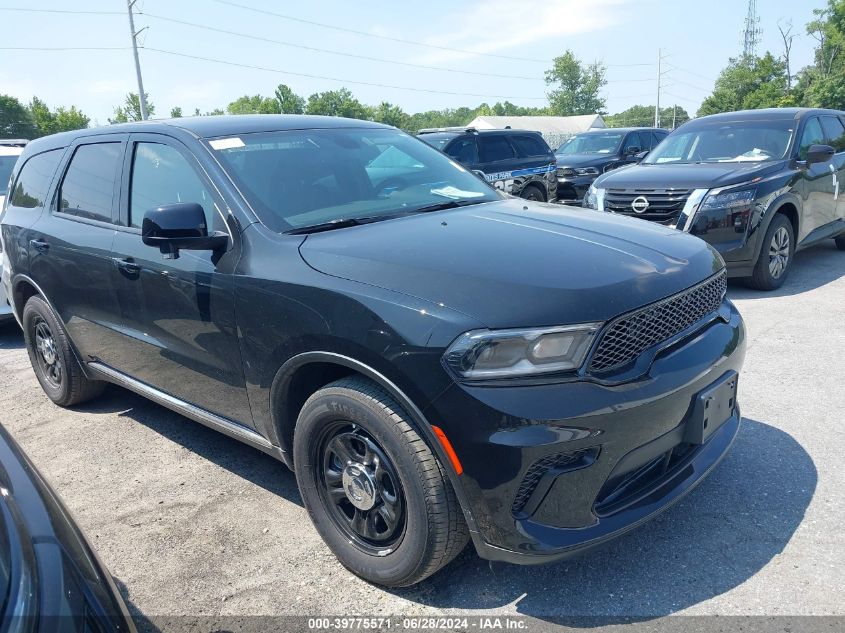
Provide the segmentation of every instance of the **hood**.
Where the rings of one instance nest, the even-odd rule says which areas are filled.
[[[696,237],[651,223],[605,213],[554,205],[534,204],[512,199],[447,211],[424,214],[309,235],[299,249],[307,264],[323,273],[403,293],[457,310],[492,328],[546,326],[604,320],[690,287],[724,267],[717,252]]]
[[[633,189],[642,188],[653,188],[708,189],[738,184],[774,173],[785,168],[788,160],[762,163],[704,163],[682,164],[638,164],[623,170],[610,172],[598,178],[595,183],[595,187]]]
[[[612,161],[618,160],[617,154],[555,154],[558,167],[577,167],[600,166]]]

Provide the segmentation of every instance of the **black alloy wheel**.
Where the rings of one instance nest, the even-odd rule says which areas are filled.
[[[399,477],[391,461],[373,437],[363,429],[350,422],[340,421],[326,429],[320,448],[321,461],[314,461],[319,470],[318,476],[324,501],[336,526],[358,547],[371,554],[376,554],[387,547],[395,546],[402,539],[405,523],[405,500]]]

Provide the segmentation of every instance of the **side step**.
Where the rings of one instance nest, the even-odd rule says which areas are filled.
[[[219,416],[197,406],[182,400],[124,374],[98,361],[86,363],[88,367],[101,378],[125,388],[206,426],[272,455],[282,460],[282,452],[264,437],[251,429],[234,421]]]

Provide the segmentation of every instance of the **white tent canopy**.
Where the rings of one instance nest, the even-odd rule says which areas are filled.
[[[567,116],[478,116],[466,126],[478,129],[504,129],[508,127],[515,129],[521,129],[537,131],[546,136],[556,135],[561,136],[570,135],[585,131],[591,128],[607,128],[602,116],[598,114]]]

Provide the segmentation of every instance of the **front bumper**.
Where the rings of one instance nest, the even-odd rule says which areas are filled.
[[[0,281],[0,324],[13,320],[14,316],[13,310],[7,297],[6,286],[4,282]],[[0,262],[0,278],[2,278],[3,270],[3,266]]]
[[[464,472],[459,479],[477,530],[472,535],[479,555],[488,559],[530,564],[565,558],[624,534],[664,510],[693,489],[727,452],[740,425],[739,407],[733,400],[729,418],[700,445],[687,442],[697,396],[727,374],[739,373],[744,356],[745,336],[741,318],[730,302],[725,302],[720,316],[657,353],[649,371],[636,381],[616,384],[589,381],[504,387],[453,385],[426,410],[427,418],[439,421],[461,461]]]
[[[575,203],[580,204],[589,188],[598,176],[592,175],[591,176],[557,177],[557,194],[558,202],[571,204]]]

